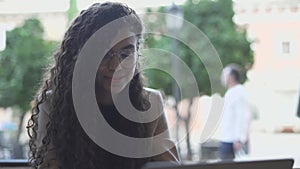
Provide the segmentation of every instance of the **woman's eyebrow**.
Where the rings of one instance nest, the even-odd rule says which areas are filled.
[[[130,44],[126,46],[121,48],[122,49],[131,49],[135,47],[133,44]]]

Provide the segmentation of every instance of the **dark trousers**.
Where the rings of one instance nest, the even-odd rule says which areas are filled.
[[[221,142],[219,149],[220,155],[221,160],[227,161],[225,160],[229,161],[233,160],[235,157],[235,153],[233,145],[233,143],[231,143]],[[248,148],[249,145],[248,140],[242,147],[243,151],[247,154],[249,153],[249,149]]]
[[[234,159],[235,155],[234,157],[234,152],[233,143],[229,143],[221,142],[219,149],[220,155],[221,160],[229,161]]]

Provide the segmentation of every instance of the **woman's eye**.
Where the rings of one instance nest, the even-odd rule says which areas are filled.
[[[128,57],[130,55],[127,53],[120,53],[121,58],[123,59]]]
[[[123,58],[125,58],[133,54],[134,53],[130,50],[125,50],[120,52],[120,56]]]

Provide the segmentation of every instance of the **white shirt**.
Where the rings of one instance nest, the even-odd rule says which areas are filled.
[[[247,93],[245,87],[240,84],[238,84],[228,89],[224,97],[224,105],[221,124],[221,138],[220,138],[222,142],[232,143],[238,141],[242,141],[240,142],[245,143],[248,139],[248,132],[249,126],[250,114],[247,97]]]

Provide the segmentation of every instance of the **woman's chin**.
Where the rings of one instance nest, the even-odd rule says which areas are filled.
[[[110,89],[112,94],[118,94],[124,89],[126,85],[111,85],[111,88]]]

